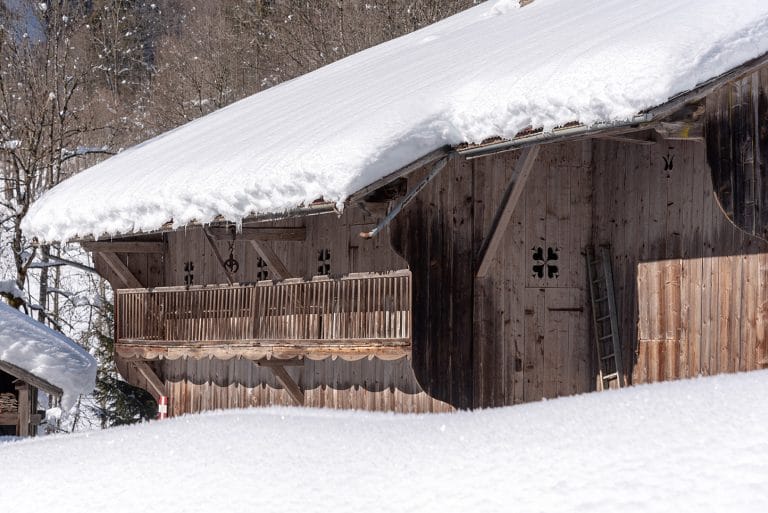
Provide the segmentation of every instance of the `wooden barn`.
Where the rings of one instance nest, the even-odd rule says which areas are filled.
[[[768,58],[764,38],[738,39],[745,51],[696,64],[669,86],[661,101],[636,108],[633,115],[586,121],[576,116],[551,128],[522,128],[474,143],[425,144],[405,138],[397,143],[412,150],[406,163],[357,180],[342,202],[318,195],[290,210],[252,207],[241,218],[222,211],[209,218],[164,217],[166,224],[140,221],[135,213],[114,229],[73,221],[56,233],[44,213],[62,211],[76,188],[99,197],[109,190],[88,186],[98,172],[145,166],[133,179],[161,172],[151,147],[166,155],[175,140],[177,151],[193,153],[205,126],[230,138],[242,129],[245,102],[203,118],[169,135],[111,159],[57,187],[37,204],[28,228],[44,237],[74,238],[93,254],[96,267],[115,289],[116,349],[120,371],[126,380],[170,401],[171,415],[221,408],[299,404],[322,407],[425,412],[510,405],[634,384],[764,368],[768,363]],[[561,0],[542,1],[492,18],[485,4],[431,28],[447,40],[458,22],[511,23],[524,28],[567,8]],[[297,100],[303,83],[315,88],[322,75],[313,74],[243,102]],[[410,42],[433,41],[422,31],[398,40],[408,50]],[[171,166],[184,166],[195,156],[165,156]],[[706,11],[686,28],[706,32]],[[340,72],[332,66],[328,74],[356,73],[354,56]],[[352,123],[354,131],[377,125],[363,116]],[[532,49],[543,39],[534,26],[528,39]],[[653,29],[636,28],[633,38],[654,37]],[[658,71],[639,68],[631,81]],[[486,38],[494,38],[494,25],[481,26]],[[282,188],[287,183],[265,178],[271,187]],[[702,7],[682,1],[680,11]],[[597,20],[594,31],[609,30]]]
[[[54,404],[60,405],[67,410],[73,405],[79,394],[93,391],[96,372],[96,363],[95,359],[69,339],[0,301],[0,436],[35,436],[38,428],[45,418],[45,408]],[[38,391],[49,396],[48,405],[38,403]]]

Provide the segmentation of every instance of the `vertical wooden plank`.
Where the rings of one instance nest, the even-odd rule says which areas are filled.
[[[543,396],[543,383],[542,379],[543,359],[543,344],[545,336],[544,330],[546,323],[545,290],[537,288],[526,288],[525,293],[525,358],[524,367],[525,379],[523,395],[525,402],[540,400]]]
[[[744,286],[745,279],[743,271],[744,257],[737,253],[729,258],[729,266],[731,270],[731,286],[729,302],[729,331],[728,372],[737,372],[740,367],[740,362],[742,358],[742,349],[744,342],[742,331],[744,311],[743,310],[743,303],[749,299],[744,297]],[[744,244],[739,244],[739,248],[744,248]],[[743,239],[740,233],[736,237]]]
[[[737,370],[741,372],[756,369],[756,354],[757,330],[758,300],[759,268],[757,255],[746,255],[741,257],[743,261],[743,298],[742,303],[743,317],[742,321],[741,352]]]
[[[718,338],[717,373],[728,372],[730,364],[729,359],[729,351],[732,319],[730,317],[732,294],[732,284],[731,273],[732,275],[731,257],[724,256],[718,258],[719,264],[717,277],[719,286],[718,305]]]
[[[768,253],[761,253],[757,255],[758,276],[757,291],[757,312],[755,350],[756,368],[765,368],[768,364]]]

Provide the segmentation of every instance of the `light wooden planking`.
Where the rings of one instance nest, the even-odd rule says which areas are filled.
[[[304,405],[305,397],[303,392],[298,384],[293,379],[283,366],[279,365],[272,365],[269,366],[276,378],[285,389],[290,396],[297,405],[302,406]]]
[[[292,372],[289,376],[300,376],[292,379],[304,396],[304,407],[352,408],[409,413],[441,412],[452,411],[450,406],[425,394],[416,381],[407,359],[384,361],[376,358],[349,362],[329,359],[319,361],[305,360],[300,367],[292,361],[291,368],[296,368],[299,374]],[[175,415],[185,412],[244,406],[293,405],[295,400],[274,374],[270,365],[260,365],[248,360],[220,360],[215,358],[202,360],[186,359],[158,361],[168,387],[170,401]]]
[[[609,142],[596,143],[595,174],[607,182],[607,190],[639,191],[638,201],[629,197],[620,210],[610,198],[615,195],[595,191],[595,233],[606,223],[601,220],[619,218],[623,229],[604,232],[607,242],[624,254],[615,261],[627,278],[624,289],[634,280],[638,287],[632,303],[639,308],[638,317],[622,314],[622,329],[637,334],[636,362],[631,375],[635,383],[759,368],[757,361],[760,253],[768,250],[765,244],[738,231],[724,216],[715,202],[703,145],[690,142],[672,142],[660,140],[657,147],[650,148],[650,158],[645,157],[643,148],[625,144],[624,160],[634,172],[625,174],[623,186],[616,182],[619,177],[604,171],[615,167],[615,159],[608,148]],[[664,169],[664,157],[674,156],[674,169]],[[634,308],[625,302],[622,309]]]

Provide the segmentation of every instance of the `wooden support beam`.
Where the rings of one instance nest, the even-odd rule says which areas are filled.
[[[268,269],[280,279],[287,279],[295,277],[295,275],[289,271],[282,261],[274,252],[270,247],[262,242],[255,240],[250,241],[255,250],[268,266]]]
[[[704,142],[704,132],[703,123],[699,122],[688,122],[683,121],[679,122],[662,122],[655,126],[656,132],[667,140],[685,140],[699,142]]]
[[[0,360],[0,370],[5,372],[48,393],[48,394],[60,397],[64,393],[59,387],[55,386],[23,369],[5,361]]]
[[[506,230],[515,208],[522,194],[539,152],[539,145],[523,149],[521,154],[491,226],[490,232],[481,246],[478,258],[477,277],[482,277],[486,276]]]
[[[282,365],[274,365],[273,366],[269,366],[276,378],[284,387],[293,400],[301,407],[304,403],[304,393],[298,385],[288,373]]]
[[[235,239],[238,240],[263,241],[302,241],[306,240],[306,227],[261,227],[243,226],[241,231],[234,231]],[[228,226],[211,226],[207,228],[212,236],[218,240],[224,240],[231,241],[234,229],[234,225]]]
[[[81,246],[88,251],[118,253],[163,254],[166,246],[161,242],[151,242],[101,241],[96,241],[92,242],[81,242]]]
[[[449,154],[452,149],[449,147],[444,147],[427,154],[414,161],[365,187],[354,193],[346,200],[347,204],[355,204],[363,200],[370,194],[402,177],[406,176],[419,169],[433,163]]]
[[[600,139],[632,144],[643,145],[648,146],[656,144],[656,141],[647,138],[645,139],[635,138],[630,136],[606,135],[598,136],[596,138]]]
[[[431,182],[447,164],[449,160],[455,153],[444,157],[434,165],[425,178],[408,191],[401,201],[394,205],[389,213],[371,230],[367,232],[362,232],[358,235],[362,238],[367,239],[373,238],[376,235],[394,219],[400,212],[404,208]]]
[[[203,230],[207,240],[224,272],[226,276],[228,282],[231,286],[234,282],[233,274],[226,268],[225,261],[219,250],[215,240],[214,239],[209,227],[204,227]]]
[[[152,369],[145,361],[135,361],[130,363],[138,374],[147,382],[147,389],[151,394],[158,401],[160,396],[167,396],[164,384],[163,383]]]
[[[99,252],[94,254],[101,258],[112,271],[120,281],[121,288],[144,288],[144,286],[116,254],[111,252]]]

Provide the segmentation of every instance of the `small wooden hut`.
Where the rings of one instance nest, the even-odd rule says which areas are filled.
[[[415,148],[411,162],[354,182],[357,188],[340,203],[321,199],[281,213],[254,207],[248,215],[160,225],[130,213],[123,226],[143,226],[144,230],[107,230],[96,239],[72,222],[61,229],[92,251],[97,269],[115,288],[117,360],[122,374],[130,382],[169,399],[171,415],[220,408],[283,404],[417,412],[509,405],[633,384],[763,368],[768,362],[768,173],[768,60],[755,39],[738,39],[749,51],[733,53],[725,70],[702,63],[680,79],[692,87],[664,92],[663,101],[639,109],[629,118],[563,123],[555,129],[525,129],[475,144],[421,145],[421,135],[398,140],[398,148]],[[226,125],[234,138],[245,112],[264,93],[134,150],[66,183],[36,207],[61,212],[76,187],[88,191],[95,174],[145,162],[147,175],[173,165],[195,167],[189,155],[165,157],[171,148],[193,151],[198,145]],[[565,16],[574,3],[536,2],[516,13],[498,13],[486,5],[474,9],[485,38],[512,37],[525,48],[525,32],[536,17]],[[299,102],[302,85],[316,86],[323,69],[269,95],[270,102]],[[705,34],[709,8],[682,2],[675,10],[703,9],[699,16],[677,17]],[[439,37],[418,32],[398,43],[413,52]],[[493,31],[496,16],[510,16],[520,31]],[[35,211],[29,227],[44,236],[53,226]],[[463,30],[449,23],[433,29],[444,40]],[[352,80],[365,53],[349,62],[345,77]],[[532,29],[530,49],[542,50],[542,33]],[[505,62],[488,60],[473,76],[480,76]],[[635,6],[613,14],[633,24]],[[601,38],[609,51],[631,46]],[[360,131],[376,121],[356,119],[352,127]],[[296,175],[273,183],[281,192]],[[594,22],[604,11],[580,13]],[[596,21],[595,35],[611,29]],[[639,24],[631,35],[642,38],[645,28]],[[358,99],[363,118],[372,112]],[[630,80],[645,79],[642,66]],[[326,72],[338,82],[338,66]]]
[[[44,418],[44,412],[38,410],[38,390],[42,391],[57,399],[61,397],[63,391],[58,387],[49,383],[45,380],[10,363],[0,360],[0,435],[17,436],[34,436],[37,431],[37,427]]]
[[[97,367],[95,359],[76,343],[10,306],[0,302],[0,435],[21,436],[35,436],[38,426],[44,418],[44,411],[40,410],[38,402],[38,392],[46,393],[52,401],[67,412],[79,395],[93,390]]]

